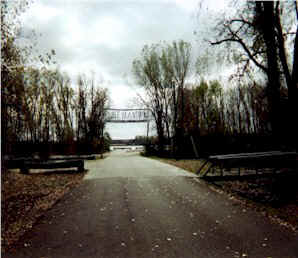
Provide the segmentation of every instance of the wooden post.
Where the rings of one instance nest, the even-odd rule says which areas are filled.
[[[104,137],[104,133],[103,132],[104,128],[102,128],[101,133],[102,143],[101,158],[102,159],[103,159],[104,145],[105,147]]]
[[[199,158],[198,152],[196,147],[192,134],[190,137],[192,144],[193,148],[196,158]]]
[[[147,140],[148,142],[149,132],[149,119],[147,122]]]

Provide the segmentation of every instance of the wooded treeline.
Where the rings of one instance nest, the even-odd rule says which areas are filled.
[[[235,12],[219,16],[218,21],[208,32],[207,38],[198,38],[210,43],[201,53],[215,52],[219,56],[215,59],[227,59],[230,63],[221,63],[222,66],[232,67],[234,72],[228,82],[211,79],[203,72],[208,68],[207,59],[215,55],[193,57],[190,44],[182,40],[169,43],[162,43],[145,46],[140,55],[133,63],[133,72],[138,83],[146,94],[138,98],[144,107],[150,109],[155,123],[159,153],[164,151],[164,145],[171,144],[173,153],[178,156],[190,151],[190,142],[196,142],[200,151],[208,148],[202,144],[203,138],[214,139],[214,144],[209,144],[216,153],[220,150],[218,137],[222,137],[228,151],[228,141],[235,142],[235,136],[241,143],[241,135],[245,140],[239,145],[248,146],[252,140],[251,136],[255,136],[260,146],[253,147],[256,151],[262,144],[261,136],[269,140],[268,149],[297,149],[298,143],[297,139],[298,123],[297,115],[298,105],[298,9],[296,1],[287,2],[273,1],[244,2],[234,1]],[[89,144],[95,148],[103,148],[104,110],[108,100],[107,90],[97,87],[93,78],[82,75],[78,77],[74,88],[68,75],[52,68],[55,50],[43,55],[32,55],[36,52],[33,45],[21,47],[17,42],[20,29],[19,16],[28,7],[28,1],[17,1],[10,3],[6,0],[1,0],[1,134],[2,154],[10,154],[16,142],[46,143],[55,142],[71,146],[72,142]],[[196,59],[195,66],[192,59]]]
[[[32,155],[35,151],[47,156],[52,151],[62,154],[70,153],[95,152],[102,152],[110,139],[107,134],[103,135],[104,125],[104,111],[108,103],[108,93],[106,89],[99,87],[92,76],[88,77],[82,74],[77,77],[76,83],[72,82],[69,76],[58,69],[53,69],[52,59],[55,54],[54,50],[44,55],[33,56],[34,49],[32,45],[21,46],[17,41],[17,36],[20,29],[20,25],[17,19],[22,11],[27,8],[28,1],[11,3],[1,0],[1,7],[1,133],[1,139],[2,155]],[[34,68],[30,63],[38,64]]]
[[[263,75],[266,80],[264,85],[266,89],[266,95],[268,102],[268,120],[270,123],[272,134],[277,142],[282,143],[284,138],[288,138],[288,144],[297,149],[298,143],[297,130],[298,132],[298,122],[292,114],[298,112],[298,10],[297,1],[289,1],[285,2],[275,1],[263,1],[253,2],[247,1],[241,8],[234,17],[224,18],[220,20],[216,27],[214,39],[210,41],[212,45],[224,44],[230,51],[232,47],[237,47],[237,51],[233,51],[238,57],[238,62],[242,67],[242,73],[246,73],[251,69]]]
[[[96,86],[94,79],[83,75],[78,76],[77,81],[77,88],[74,88],[68,75],[57,70],[52,71],[44,69],[40,70],[28,68],[23,74],[18,87],[19,91],[15,97],[15,101],[6,107],[4,114],[5,118],[3,125],[5,135],[4,142],[6,145],[3,150],[7,153],[22,153],[20,146],[24,145],[24,142],[30,143],[30,146],[36,146],[35,151],[39,151],[39,144],[44,152],[51,152],[51,149],[44,149],[53,145],[57,145],[61,147],[60,152],[56,146],[56,152],[68,153],[87,152],[100,152],[103,148],[104,113],[108,102],[108,97],[107,90]],[[11,91],[8,96],[13,97]],[[22,141],[22,145],[18,144]]]
[[[209,150],[213,149],[214,152],[223,151],[220,141],[228,143],[226,138],[232,138],[237,135],[237,141],[241,141],[240,135],[247,139],[246,135],[265,136],[271,135],[271,131],[270,122],[268,118],[268,100],[266,96],[266,87],[252,81],[246,84],[240,82],[232,87],[226,88],[217,80],[208,81],[203,79],[197,83],[189,83],[173,84],[169,87],[166,81],[161,80],[166,77],[164,68],[162,65],[162,58],[157,59],[156,67],[142,67],[147,72],[156,73],[151,75],[153,88],[149,79],[143,85],[147,95],[147,99],[143,98],[141,100],[144,105],[151,110],[157,129],[159,152],[164,151],[164,145],[172,145],[174,149],[174,154],[178,156],[190,155],[194,155],[191,136],[199,147],[199,151]],[[234,151],[226,145],[226,151]],[[140,66],[140,63],[135,63],[137,70]],[[211,146],[202,146],[203,142]],[[202,138],[209,138],[206,142]],[[142,74],[145,78],[148,74]],[[212,139],[216,139],[212,145]],[[158,75],[160,79],[155,79]],[[185,81],[184,77],[181,81]]]
[[[298,110],[297,106],[298,44],[298,29],[297,25],[298,15],[296,2],[259,2],[247,2],[239,7],[234,17],[227,15],[220,19],[209,39],[211,47],[215,45],[227,44],[225,49],[221,49],[220,55],[231,60],[230,65],[236,68],[228,83],[224,85],[218,80],[204,80],[205,56],[197,57],[195,68],[191,61],[191,45],[183,40],[177,42],[155,44],[144,47],[140,56],[133,62],[133,72],[137,82],[145,92],[145,97],[139,97],[139,101],[146,107],[150,109],[154,118],[158,137],[158,151],[160,155],[163,151],[165,144],[171,144],[174,156],[182,156],[193,151],[191,142],[195,142],[200,151],[208,150],[214,153],[237,151],[256,151],[260,149],[297,149],[297,120],[295,116]],[[190,79],[188,75],[197,69],[196,79]],[[237,148],[230,147],[237,141]],[[225,149],[220,145],[225,144]],[[209,142],[203,139],[208,138]]]

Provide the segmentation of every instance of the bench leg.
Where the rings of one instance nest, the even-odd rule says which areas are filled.
[[[213,163],[202,176],[203,177],[205,177],[209,172],[215,165]]]
[[[84,163],[83,163],[79,165],[78,168],[78,172],[83,172],[84,170]]]
[[[21,167],[20,172],[23,174],[29,174],[29,170],[26,166],[22,166],[24,167]]]
[[[208,160],[206,160],[203,164],[198,170],[196,173],[196,174],[200,174],[201,171],[205,166],[208,162]]]

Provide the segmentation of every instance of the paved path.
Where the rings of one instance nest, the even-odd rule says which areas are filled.
[[[118,152],[112,153],[106,160],[94,161],[89,161],[85,164],[90,169],[85,181],[77,188],[64,197],[26,237],[25,243],[14,253],[7,254],[3,257],[57,258],[64,257],[108,257],[112,258],[121,257],[135,258],[168,257],[195,258],[220,257],[270,257],[293,258],[298,257],[298,235],[283,227],[271,222],[261,215],[244,207],[240,203],[230,199],[224,194],[220,194],[212,190],[192,174],[185,171],[157,161],[140,157],[133,153]]]

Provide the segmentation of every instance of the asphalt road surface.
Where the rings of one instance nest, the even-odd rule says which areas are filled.
[[[293,258],[298,257],[298,238],[297,234],[260,214],[244,206],[240,202],[230,198],[226,195],[213,190],[206,184],[193,175],[185,171],[160,162],[139,156],[135,153],[116,151],[104,160],[86,162],[86,166],[89,170],[83,183],[64,197],[25,237],[16,252],[6,254],[1,257],[32,257],[45,258],[76,257],[108,257],[112,258],[121,257],[136,258],[167,257],[197,258],[218,257],[260,257],[264,258],[269,257]]]

